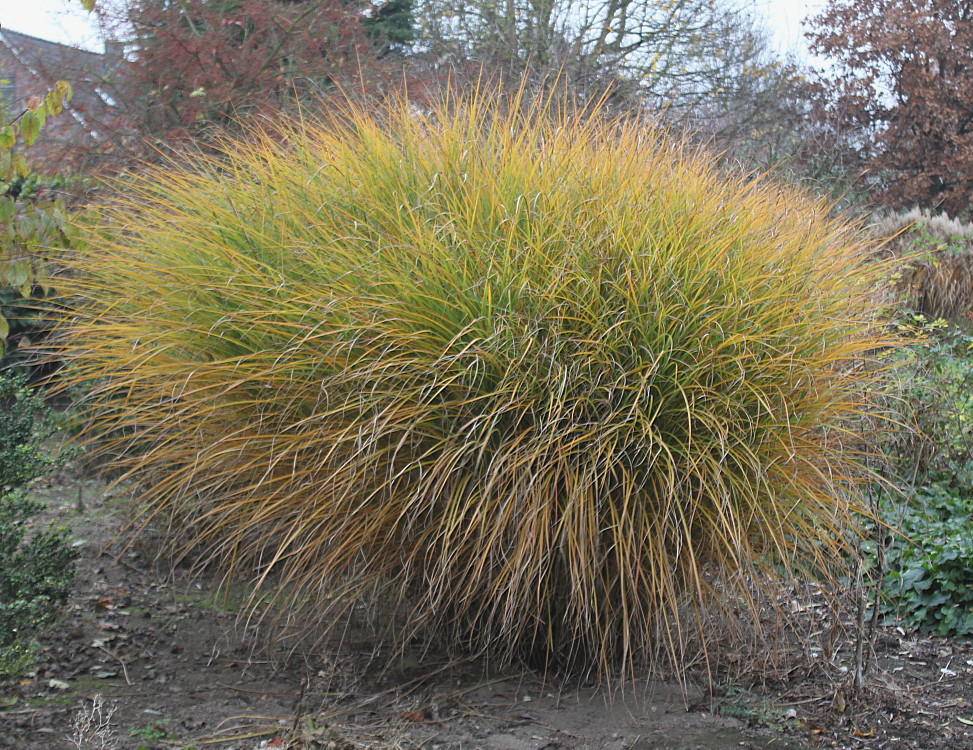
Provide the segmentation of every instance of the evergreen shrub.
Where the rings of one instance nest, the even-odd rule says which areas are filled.
[[[0,680],[16,678],[30,667],[34,655],[35,637],[58,619],[71,591],[76,553],[68,544],[65,530],[60,528],[38,528],[34,518],[43,508],[29,497],[23,486],[49,469],[54,461],[42,444],[52,430],[49,413],[42,400],[25,387],[24,378],[9,376],[0,376]]]

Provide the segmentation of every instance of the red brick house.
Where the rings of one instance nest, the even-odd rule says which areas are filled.
[[[103,129],[111,116],[111,97],[105,93],[107,79],[112,67],[120,58],[120,52],[112,55],[112,44],[107,45],[106,53],[96,53],[41,39],[0,27],[0,107],[5,123],[19,116],[31,96],[45,93],[58,80],[67,80],[73,88],[73,99],[64,112],[48,121],[42,131],[42,137],[31,151],[31,162],[49,171],[57,171],[63,159],[77,160],[86,149],[97,148],[99,129]]]

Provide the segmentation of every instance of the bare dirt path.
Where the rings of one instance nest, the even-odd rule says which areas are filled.
[[[444,750],[533,750],[577,749],[634,750],[756,749],[797,750],[808,747],[973,749],[973,649],[967,644],[920,638],[890,630],[883,633],[881,659],[887,676],[864,700],[856,701],[812,684],[785,684],[757,690],[736,686],[715,697],[670,685],[646,683],[608,699],[592,687],[546,683],[530,673],[489,674],[479,665],[409,660],[379,671],[365,649],[309,658],[257,650],[211,582],[192,580],[178,570],[163,574],[138,551],[111,544],[121,525],[114,499],[101,483],[63,475],[36,491],[47,501],[51,516],[70,525],[81,555],[75,593],[66,619],[44,639],[39,666],[30,678],[0,691],[0,750],[54,750],[75,748],[73,724],[81,715],[91,718],[94,701],[100,696],[103,717],[112,709],[110,737],[94,736],[84,750],[117,750],[302,748],[331,750],[433,748]],[[78,487],[83,488],[84,512],[77,512]]]

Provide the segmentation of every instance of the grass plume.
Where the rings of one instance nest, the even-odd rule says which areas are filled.
[[[950,219],[947,215],[915,210],[888,216],[877,222],[872,231],[883,241],[881,254],[892,272],[890,280],[890,302],[898,307],[928,316],[932,321],[941,318],[966,325],[973,314],[973,225]]]

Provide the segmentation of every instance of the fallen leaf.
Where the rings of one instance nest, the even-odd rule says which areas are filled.
[[[400,715],[401,717],[410,721],[419,722],[425,722],[425,717],[424,713],[420,712],[412,711],[403,711]]]
[[[958,721],[966,725],[973,726],[973,720],[964,718],[962,717],[956,717]]]

